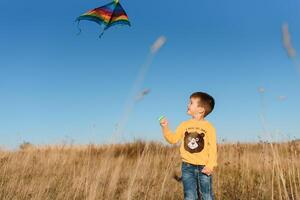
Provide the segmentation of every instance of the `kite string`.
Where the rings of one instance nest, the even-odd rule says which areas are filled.
[[[296,69],[298,74],[300,75],[300,63],[296,58],[292,58],[292,61],[295,66]]]
[[[136,104],[136,102],[134,98],[139,90],[144,80],[148,70],[150,67],[152,63],[155,53],[149,53],[147,57],[146,61],[141,67],[139,70],[137,77],[133,84],[129,94],[125,103],[125,106],[122,114],[120,119],[118,123],[117,122],[118,126],[116,129],[112,134],[110,139],[113,141],[117,141],[117,138],[123,137],[123,133],[128,122],[130,116]]]

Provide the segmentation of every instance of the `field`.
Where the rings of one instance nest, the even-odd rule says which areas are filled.
[[[23,200],[27,199],[46,200],[55,199],[59,200],[72,199],[85,200],[102,199],[149,200],[153,199],[176,200],[183,199],[182,184],[176,180],[175,176],[181,176],[180,168],[181,164],[178,147],[155,142],[148,142],[141,140],[136,140],[132,143],[103,145],[89,145],[81,146],[69,144],[64,145],[35,146],[28,144],[24,144],[17,151],[0,150],[0,200],[10,199]],[[289,141],[291,142],[279,143],[260,142],[255,144],[249,143],[224,143],[218,144],[218,166],[213,173],[213,185],[216,200],[285,200],[289,199],[293,200],[300,199],[300,140]]]

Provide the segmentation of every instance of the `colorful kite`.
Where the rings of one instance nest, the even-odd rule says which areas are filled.
[[[125,11],[119,2],[119,0],[114,0],[114,1],[105,5],[101,7],[96,8],[85,13],[78,17],[75,21],[78,22],[78,26],[81,20],[86,20],[93,21],[99,24],[102,28],[101,33],[99,36],[100,37],[103,35],[104,31],[111,27],[115,25],[126,25],[131,26],[127,15]],[[81,28],[80,30],[79,34],[81,32]]]

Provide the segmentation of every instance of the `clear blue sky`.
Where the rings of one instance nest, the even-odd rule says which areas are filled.
[[[106,31],[102,39],[98,39],[99,26],[92,22],[81,22],[82,34],[77,36],[77,28],[74,22],[75,17],[90,9],[110,2],[105,0],[76,0],[72,1],[52,0],[46,1],[30,0],[26,1],[0,0],[0,135],[0,146],[15,147],[24,140],[37,144],[49,144],[72,138],[76,143],[103,142],[110,136],[123,111],[126,98],[141,66],[145,61],[149,48],[156,38],[162,35],[167,36],[167,43],[158,53],[147,75],[142,87],[151,89],[151,93],[142,101],[137,104],[126,127],[125,136],[129,141],[132,137],[164,141],[157,119],[162,113],[169,119],[170,127],[174,130],[181,121],[190,118],[185,113],[190,94],[195,91],[206,91],[216,98],[216,108],[208,118],[216,127],[219,141],[224,138],[231,141],[256,141],[262,130],[259,116],[260,110],[260,99],[256,88],[263,86],[266,90],[265,98],[268,127],[274,132],[280,132],[292,138],[300,138],[299,116],[300,88],[300,78],[282,46],[281,29],[282,23],[288,21],[294,47],[300,50],[300,2],[296,0],[256,0],[250,1],[230,0],[226,1],[198,0],[186,1],[154,0],[148,1],[126,0],[120,1],[128,14],[132,27],[114,27]],[[287,96],[286,101],[280,101],[276,98],[281,95]]]

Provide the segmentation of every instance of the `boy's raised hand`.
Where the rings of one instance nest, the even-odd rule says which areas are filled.
[[[167,127],[168,126],[168,122],[166,118],[165,117],[160,120],[160,125],[163,127]]]

